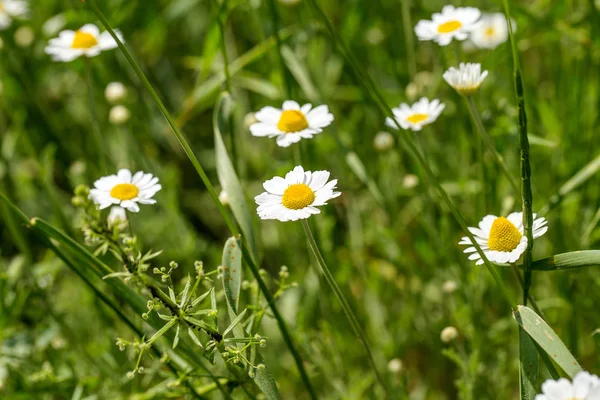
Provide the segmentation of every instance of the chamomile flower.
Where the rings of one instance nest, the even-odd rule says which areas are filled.
[[[257,212],[261,219],[276,219],[283,222],[309,218],[311,215],[320,213],[318,206],[326,205],[328,200],[341,196],[341,192],[335,192],[337,178],[328,182],[330,175],[329,171],[304,171],[303,166],[296,166],[292,171],[286,174],[285,178],[277,177],[264,182],[263,187],[267,191],[255,197],[255,201],[258,206]]]
[[[502,13],[494,13],[492,14],[483,14],[478,27],[470,33],[470,40],[477,48],[492,49],[507,41],[509,37],[509,31],[506,16]],[[513,20],[513,31],[515,28],[515,24]]]
[[[443,77],[446,82],[460,94],[465,95],[470,95],[476,92],[483,81],[488,76],[488,71],[481,72],[481,65],[476,63],[460,63],[459,68],[451,67],[443,74]]]
[[[113,49],[118,46],[116,42],[108,31],[100,33],[99,28],[93,24],[86,24],[77,31],[67,30],[61,31],[58,38],[51,39],[45,49],[46,53],[52,56],[54,61],[65,62],[70,62],[81,56],[92,57],[96,56],[103,51]],[[122,40],[120,32],[116,32],[120,40]]]
[[[431,20],[420,20],[417,24],[414,29],[417,36],[420,41],[434,41],[442,46],[446,46],[454,39],[461,41],[467,39],[469,33],[478,27],[478,23],[481,13],[477,8],[469,7],[462,7],[456,8],[451,5],[445,5],[440,13],[434,13]]]
[[[288,100],[283,103],[282,109],[278,109],[270,106],[265,107],[255,114],[257,122],[250,126],[250,130],[253,136],[259,136],[276,137],[277,144],[281,147],[287,147],[294,143],[298,142],[302,139],[310,139],[315,135],[321,133],[323,128],[331,124],[334,119],[334,115],[330,113],[327,105],[322,105],[312,108],[312,104],[305,104],[301,107],[296,101]]]
[[[534,400],[600,400],[600,378],[587,372],[582,371],[575,376],[572,382],[562,377],[556,381],[551,379],[545,381],[542,385],[542,394],[538,394]]]
[[[0,30],[8,28],[11,24],[14,18],[21,18],[25,17],[28,11],[28,2],[23,0],[0,0]]]
[[[469,230],[474,236],[477,242],[490,262],[500,264],[516,262],[525,251],[527,247],[528,240],[524,233],[522,212],[513,212],[506,217],[498,217],[494,215],[487,215],[481,221],[478,228],[470,227]],[[459,243],[461,245],[466,245],[471,246],[463,251],[469,255],[469,260],[476,260],[476,266],[485,263],[468,237],[463,237]],[[545,234],[548,228],[546,225],[547,221],[542,217],[536,219],[536,215],[534,212],[533,217],[534,221],[532,226],[534,239],[538,238]]]
[[[117,205],[131,212],[138,212],[139,208],[138,204],[153,204],[157,201],[151,198],[163,187],[158,182],[158,178],[149,173],[145,173],[141,170],[133,175],[128,169],[120,169],[117,174],[103,177],[98,180],[94,184],[95,188],[90,190],[90,197],[99,207],[99,209],[104,209],[114,205]]]
[[[414,131],[420,131],[424,125],[428,125],[436,120],[445,107],[446,106],[437,99],[430,101],[424,97],[411,106],[405,103],[400,104],[399,108],[393,108],[394,118],[403,129],[410,129]],[[386,125],[395,129],[397,129],[397,125],[392,118],[388,117],[386,119]]]

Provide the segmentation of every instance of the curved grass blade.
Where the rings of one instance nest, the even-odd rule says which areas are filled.
[[[548,324],[538,315],[528,307],[519,305],[513,316],[517,322],[523,329],[550,357],[560,368],[572,378],[579,372],[583,370],[564,344]]]
[[[593,266],[600,266],[600,250],[585,250],[559,254],[534,261],[532,265],[532,270],[541,271],[555,271]]]

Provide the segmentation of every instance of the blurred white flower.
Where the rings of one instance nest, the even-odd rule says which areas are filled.
[[[502,13],[494,13],[492,14],[483,14],[477,29],[473,30],[470,35],[470,40],[477,48],[494,49],[499,45],[507,41],[509,37],[509,31],[507,21],[505,15]],[[512,21],[513,30],[517,28],[514,21]]]
[[[92,57],[96,56],[103,51],[113,49],[118,46],[116,42],[107,30],[101,33],[96,25],[92,24],[86,24],[77,31],[67,30],[61,31],[58,38],[51,39],[45,49],[46,53],[52,56],[54,61],[65,62],[70,62],[81,56]],[[121,34],[116,32],[120,40],[122,40]]]
[[[113,206],[110,211],[109,215],[107,219],[108,224],[109,228],[110,228],[116,224],[121,223],[127,221],[126,210],[123,208],[119,206]]]
[[[394,145],[394,139],[393,135],[388,132],[384,131],[379,131],[376,135],[374,139],[374,145],[375,149],[382,152],[391,149]]]
[[[442,342],[447,343],[454,341],[458,336],[458,331],[455,327],[451,326],[449,326],[445,328],[441,331],[440,337],[442,341]]]
[[[117,125],[122,124],[128,121],[130,117],[130,111],[124,105],[118,105],[111,108],[109,114],[109,120],[112,124]]]
[[[394,358],[388,362],[388,371],[395,374],[401,372],[403,366],[401,360],[397,358]]]
[[[298,142],[302,139],[310,139],[315,135],[321,133],[323,128],[331,124],[334,119],[334,115],[330,113],[327,105],[322,105],[312,108],[312,104],[305,104],[301,107],[296,101],[288,100],[283,103],[282,109],[267,106],[258,111],[255,115],[258,122],[251,125],[250,130],[253,136],[266,136],[270,138],[276,137],[277,144],[281,147],[287,147],[294,143]]]
[[[25,18],[28,11],[28,2],[24,0],[0,0],[0,31],[7,28],[11,25],[13,18]]]
[[[110,175],[101,178],[94,183],[95,188],[90,190],[90,197],[95,203],[99,205],[99,209],[104,209],[114,205],[117,205],[131,212],[138,212],[139,208],[138,204],[153,204],[157,201],[151,198],[163,187],[158,182],[158,178],[149,173],[145,173],[140,171],[133,175],[128,169],[120,169],[116,175]]]
[[[119,82],[111,82],[106,86],[105,91],[105,97],[109,103],[114,103],[119,102],[125,98],[127,94],[127,90],[123,83]]]
[[[328,182],[330,175],[329,171],[304,171],[303,167],[297,166],[283,178],[278,176],[263,183],[263,187],[267,191],[255,197],[258,207],[257,211],[260,219],[276,219],[283,222],[309,218],[311,215],[321,213],[317,206],[326,205],[328,200],[338,197],[342,193],[334,191],[337,184],[337,178]]]
[[[57,14],[46,21],[42,26],[42,33],[46,36],[51,36],[56,35],[59,31],[63,29],[66,23],[66,19],[64,14]]]
[[[434,13],[431,20],[420,20],[414,28],[416,34],[421,41],[434,41],[442,46],[446,46],[454,39],[461,41],[467,39],[469,33],[478,27],[478,23],[481,13],[477,8],[469,7],[462,7],[456,8],[451,5],[445,5],[440,13]]]
[[[419,184],[419,179],[416,175],[412,174],[408,174],[406,175],[405,175],[402,182],[402,186],[406,189],[411,189],[415,187]]]
[[[458,287],[458,285],[455,281],[451,280],[446,280],[442,285],[442,289],[444,293],[450,294],[454,292],[455,292]]]
[[[474,236],[477,242],[490,262],[500,264],[516,262],[527,248],[528,238],[524,236],[524,232],[522,212],[513,212],[506,217],[498,217],[494,215],[487,215],[481,221],[478,228],[470,227],[469,230]],[[532,229],[534,239],[538,238],[545,234],[548,228],[546,219],[542,217],[536,219],[536,215],[534,212]],[[471,246],[464,250],[464,253],[470,253],[469,260],[477,260],[476,265],[480,265],[485,263],[468,237],[463,237],[459,243],[461,245],[466,245]]]
[[[568,379],[562,378],[556,380],[548,379],[541,385],[542,394],[538,394],[534,400],[600,400],[600,378],[587,372],[583,371],[577,374],[571,383]]]
[[[15,43],[19,46],[24,48],[30,46],[33,42],[35,38],[34,31],[30,27],[26,26],[21,26],[15,31],[14,35]]]
[[[424,97],[411,106],[405,103],[400,104],[399,108],[395,108],[392,110],[394,114],[394,118],[403,129],[411,129],[414,131],[420,131],[424,125],[430,124],[436,120],[445,107],[446,106],[437,99],[430,101]],[[395,129],[397,129],[397,125],[392,118],[388,117],[386,119],[386,125]]]
[[[459,68],[451,67],[443,74],[444,80],[460,94],[465,95],[470,95],[476,92],[483,81],[488,76],[488,70],[481,72],[481,65],[477,63],[460,63]]]
[[[221,191],[218,197],[219,197],[219,201],[225,206],[229,205],[229,197],[226,191],[222,190]]]

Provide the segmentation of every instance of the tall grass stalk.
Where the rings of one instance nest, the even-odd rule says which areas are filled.
[[[302,223],[309,245],[326,280],[341,305],[343,310],[355,333],[363,344],[369,358],[369,361],[379,383],[386,392],[387,397],[391,396],[389,389],[383,377],[380,373],[375,362],[369,342],[357,318],[338,285],[333,275],[329,269],[320,251],[313,235],[309,224],[307,220],[303,218]]]
[[[490,262],[470,231],[464,219],[458,210],[454,205],[449,196],[437,179],[425,159],[420,153],[408,134],[399,134],[397,135],[413,156],[421,166],[429,177],[429,181],[433,184],[445,203],[452,213],[460,227],[471,241],[484,262],[486,267],[492,276],[502,293],[504,298],[512,309],[515,309],[507,289],[495,268]],[[337,34],[327,16],[318,4],[316,0],[308,0],[324,22],[333,42],[339,46],[343,55],[347,60],[356,74],[357,81],[370,93],[383,115],[388,116],[393,120],[399,132],[404,131],[397,122],[391,109],[387,104],[384,98],[370,77],[358,64],[350,51],[343,41]]]
[[[467,96],[466,101],[471,117],[476,128],[488,149],[493,156],[511,185],[515,193],[515,194],[520,192],[520,188],[515,179],[510,172],[501,154],[497,151],[491,138],[484,127],[481,117],[476,107],[472,96]]]
[[[406,51],[408,62],[408,68],[409,76],[411,80],[415,78],[417,72],[417,68],[412,27],[410,11],[411,0],[404,0],[399,3],[401,3],[401,11],[402,23],[404,32],[403,32],[405,43]]]
[[[96,147],[95,151],[98,155],[98,160],[100,172],[105,175],[108,172],[107,167],[105,145],[102,133],[100,128],[99,121],[96,110],[94,85],[93,78],[93,67],[90,58],[85,57],[86,73],[86,78],[91,124],[93,133],[96,143]]]
[[[292,99],[292,89],[289,75],[286,68],[285,62],[282,51],[283,44],[280,35],[279,31],[280,27],[280,19],[279,14],[275,0],[268,0],[268,6],[273,26],[274,34],[276,40],[276,44],[280,66],[280,71],[282,80],[282,84],[284,88],[284,93],[288,100]]]
[[[115,33],[113,28],[93,0],[88,0],[87,3],[117,43],[120,49],[143,84],[150,93],[183,149],[202,181],[231,233],[235,236],[239,235],[239,230],[232,220],[230,215],[220,201],[216,191],[184,136],[175,123],[173,118],[134,58]],[[273,297],[264,281],[260,275],[258,266],[248,251],[249,247],[247,238],[242,237],[243,243],[242,250],[243,258],[252,271],[262,293],[267,301],[276,320],[284,340],[294,359],[302,380],[312,399],[317,398],[309,378],[304,367],[302,359],[294,344],[292,337],[282,316],[277,308]]]

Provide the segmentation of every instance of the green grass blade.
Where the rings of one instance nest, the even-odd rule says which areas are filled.
[[[583,370],[564,344],[548,324],[538,315],[532,310],[525,306],[518,306],[518,310],[512,313],[517,322],[523,329],[550,357],[560,368],[572,378],[579,372]]]
[[[294,52],[287,46],[282,46],[281,53],[287,67],[308,99],[312,102],[317,102],[319,97],[318,92],[312,81],[308,71]]]
[[[539,358],[537,349],[531,337],[519,326],[519,350],[520,386],[521,400],[533,400],[536,395],[537,380],[539,365]]]
[[[600,250],[586,250],[582,251],[577,251],[559,254],[534,261],[532,265],[532,270],[541,271],[554,271],[579,268],[593,266],[600,266]]]

